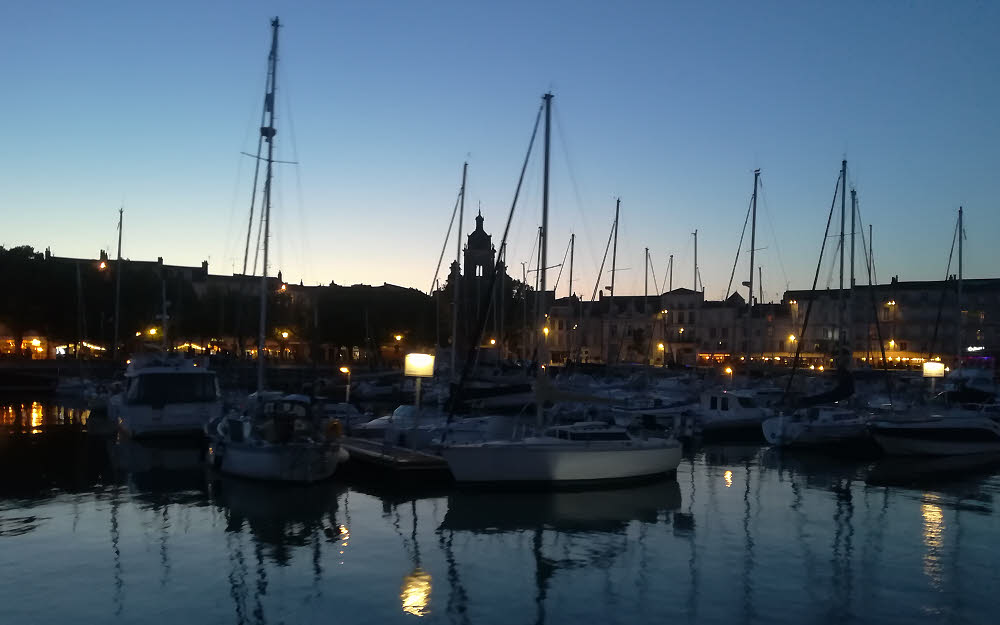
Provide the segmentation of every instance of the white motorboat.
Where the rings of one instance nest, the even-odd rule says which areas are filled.
[[[772,411],[762,406],[754,392],[747,390],[723,390],[703,392],[698,410],[698,416],[703,437],[716,439],[745,438],[759,439],[761,435],[761,426],[765,419],[771,416]]]
[[[549,427],[541,436],[527,437],[517,440],[498,440],[479,443],[449,445],[441,449],[456,482],[523,483],[537,485],[566,485],[637,479],[675,472],[681,458],[681,446],[674,439],[636,439],[623,428],[600,422],[582,422],[574,424]]]
[[[937,456],[1000,453],[1000,421],[989,413],[980,411],[960,411],[966,414],[933,414],[920,418],[882,420],[872,421],[869,427],[876,442],[889,455],[930,455]]]
[[[869,438],[866,417],[851,409],[838,406],[815,406],[794,411],[791,415],[779,415],[765,420],[762,425],[763,434],[769,444],[781,447],[811,447],[861,442]]]
[[[126,371],[126,387],[124,391],[113,396],[108,403],[109,419],[124,436],[135,438],[155,436],[201,435],[206,422],[222,415],[222,404],[215,373],[208,369],[205,362],[171,354],[135,356],[131,360]]]
[[[341,452],[334,422],[312,408],[310,398],[303,395],[262,394],[260,398],[253,397],[254,408],[246,414],[235,413],[212,421],[205,429],[211,443],[208,451],[209,463],[223,473],[240,477],[285,482],[315,482],[331,477],[340,463],[346,459]]]

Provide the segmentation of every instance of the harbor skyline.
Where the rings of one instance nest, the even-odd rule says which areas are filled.
[[[270,273],[308,284],[392,283],[428,290],[466,159],[471,166],[463,238],[480,206],[498,243],[541,92],[554,91],[553,178],[549,264],[559,263],[572,229],[577,235],[576,292],[589,299],[618,196],[622,197],[618,294],[642,294],[644,248],[649,247],[660,283],[669,253],[675,256],[674,287],[692,285],[692,231],[699,230],[699,266],[708,297],[724,297],[756,167],[763,170],[758,245],[766,301],[789,288],[809,287],[841,158],[848,158],[849,185],[857,188],[864,222],[874,224],[879,281],[943,279],[957,206],[967,208],[966,278],[992,277],[990,239],[1000,228],[990,173],[997,166],[1000,125],[990,113],[998,90],[988,79],[1000,54],[989,30],[999,13],[995,6],[783,8],[756,12],[734,5],[695,14],[651,4],[631,4],[624,10],[576,5],[475,7],[456,4],[367,8],[255,3],[233,11],[180,5],[159,9],[13,8],[12,21],[25,25],[5,43],[12,63],[9,148],[0,159],[8,176],[8,221],[0,245],[50,246],[59,256],[92,257],[100,247],[113,253],[118,206],[125,205],[124,257],[195,266],[208,259],[215,272],[240,271],[252,166],[239,152],[254,150],[269,15],[280,14],[283,20],[276,157],[301,163],[278,167]],[[540,203],[541,171],[536,150],[511,232],[509,265],[514,276],[530,258]]]

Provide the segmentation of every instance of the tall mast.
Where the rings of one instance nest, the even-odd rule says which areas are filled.
[[[854,348],[853,333],[855,308],[854,303],[854,292],[856,280],[855,273],[855,244],[856,234],[857,196],[856,189],[852,187],[851,192],[852,205],[851,219],[850,260],[850,289],[848,295],[848,307],[846,317],[846,326],[847,336],[845,337],[852,362],[854,357]]]
[[[694,242],[694,259],[693,282],[693,290],[697,293],[698,287],[698,280],[697,251],[697,229],[693,232]]]
[[[570,255],[569,278],[569,295],[571,299],[574,293],[573,288],[573,268],[574,262],[575,240],[575,233],[571,233],[570,248]]]
[[[460,191],[459,216],[456,239],[456,279],[453,292],[453,308],[451,368],[453,381],[458,382],[459,377],[458,360],[458,345],[460,333],[458,324],[459,320],[459,311],[461,302],[460,295],[460,286],[462,282],[461,265],[461,257],[462,227],[464,215],[464,204],[466,192],[467,168],[467,162],[463,163],[462,182]]]
[[[614,225],[614,237],[611,275],[611,284],[609,301],[608,316],[609,329],[608,332],[609,337],[608,344],[608,354],[607,363],[610,364],[611,360],[610,346],[611,346],[610,336],[612,327],[612,321],[614,318],[614,301],[616,268],[616,256],[618,232],[620,205],[620,197],[616,201],[616,209]]]
[[[260,286],[260,308],[257,357],[258,361],[257,382],[258,401],[265,386],[265,363],[267,296],[268,257],[269,245],[269,230],[271,203],[271,194],[273,170],[273,141],[276,131],[274,126],[275,108],[276,75],[277,65],[279,19],[276,17],[271,20],[272,32],[272,42],[268,60],[268,75],[265,99],[265,109],[267,116],[267,124],[260,127],[261,138],[267,143],[267,153],[263,208],[264,213],[263,262]]]
[[[673,264],[674,256],[672,253],[669,257],[668,270],[668,277],[669,275],[668,284],[668,292],[673,290],[672,288],[672,284]]]
[[[538,269],[540,273],[538,298],[538,326],[536,330],[536,337],[545,325],[546,301],[547,234],[548,224],[549,198],[550,152],[551,122],[551,107],[552,93],[546,93],[543,97],[545,105],[544,165],[543,172],[542,223],[539,233],[539,241],[540,256]],[[543,335],[541,344],[542,348],[539,352],[539,362],[547,362],[547,346]],[[541,403],[539,409],[539,417],[541,410]]]
[[[844,317],[846,301],[844,290],[844,271],[845,249],[846,187],[846,174],[847,162],[846,159],[842,161],[841,182],[841,218],[840,241],[839,268],[839,287],[838,296],[840,301],[838,338],[838,345],[842,348],[844,344],[844,336],[845,328]],[[838,349],[838,358],[840,354]]]
[[[962,297],[963,275],[963,240],[964,236],[963,221],[963,209],[960,205],[958,215],[958,269],[957,292],[958,313],[957,334],[956,342],[957,346],[956,355],[956,369],[960,369],[962,364],[963,322],[963,306]]]
[[[749,357],[752,352],[752,312],[754,305],[754,293],[753,289],[754,283],[755,253],[755,238],[757,203],[757,192],[760,169],[754,170],[754,182],[752,198],[752,221],[750,251],[750,267],[749,271],[746,331],[746,353],[748,363]]]
[[[123,207],[120,207],[119,211],[117,255],[116,259],[115,268],[116,279],[113,330],[112,357],[112,362],[117,362],[117,351],[119,340],[119,333],[121,274],[121,256],[122,236],[123,214]]]
[[[545,112],[544,157],[543,177],[542,222],[539,233],[540,241],[540,257],[538,269],[540,276],[538,299],[537,323],[534,335],[538,336],[545,326],[545,305],[547,250],[547,238],[549,191],[551,121],[551,107],[552,95],[550,91],[543,96]],[[537,424],[540,429],[544,421],[543,408],[543,401],[538,401],[536,409]],[[546,362],[547,354],[547,347],[543,333],[539,355],[539,362]]]

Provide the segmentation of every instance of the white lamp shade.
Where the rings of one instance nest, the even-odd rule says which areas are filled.
[[[941,362],[923,362],[923,377],[936,378],[944,377],[945,369],[945,365]]]
[[[414,377],[432,377],[434,369],[434,356],[429,354],[415,353],[411,353],[405,355],[404,375]]]

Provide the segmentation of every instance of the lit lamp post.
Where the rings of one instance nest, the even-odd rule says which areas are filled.
[[[340,372],[347,375],[347,382],[345,392],[345,403],[349,403],[350,399],[351,381],[351,372],[349,368],[345,366],[339,368]]]
[[[665,351],[665,347],[664,343],[660,342],[657,347],[661,357],[661,368],[665,368],[666,360]]]
[[[404,376],[416,377],[415,384],[415,414],[413,427],[414,431],[419,423],[421,384],[422,378],[429,377],[433,377],[434,367],[434,356],[429,354],[415,353],[411,353],[405,355],[404,366]],[[415,443],[415,436],[410,439]]]
[[[931,394],[934,395],[936,379],[944,377],[945,371],[945,365],[941,362],[933,361],[923,362],[923,377],[931,379]]]
[[[732,385],[733,379],[733,370],[731,367],[727,366],[724,371],[726,374],[730,376],[730,381]]]

